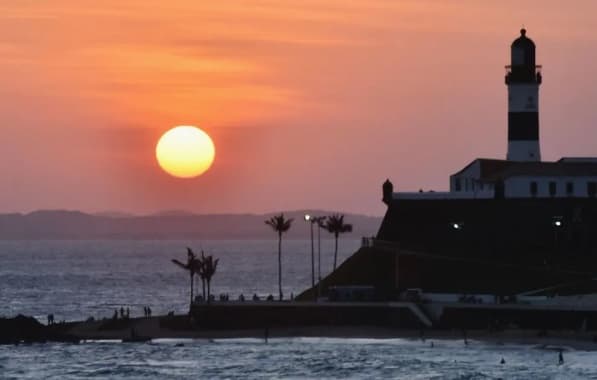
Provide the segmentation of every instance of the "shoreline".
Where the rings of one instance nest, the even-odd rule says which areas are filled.
[[[130,340],[132,328],[140,342],[156,339],[186,339],[210,341],[216,339],[241,339],[248,338],[265,340],[266,334],[268,339],[285,338],[327,338],[350,339],[376,339],[381,340],[402,339],[430,344],[430,342],[438,343],[444,341],[461,341],[470,344],[481,342],[498,346],[509,344],[536,346],[540,349],[569,349],[589,351],[597,351],[597,331],[578,332],[563,330],[548,331],[546,335],[540,334],[538,330],[511,329],[497,332],[492,332],[485,330],[452,330],[428,329],[422,330],[393,328],[368,325],[354,325],[334,326],[324,325],[258,328],[242,329],[207,329],[203,328],[187,329],[173,329],[160,327],[160,321],[169,316],[156,316],[148,318],[131,318],[127,327],[111,330],[103,330],[99,327],[107,321],[81,322],[73,322],[72,327],[64,331],[81,341],[106,340]],[[187,317],[177,314],[174,318]]]
[[[589,351],[597,351],[597,331],[520,329],[509,329],[498,331],[491,331],[486,329],[430,328],[395,327],[370,324],[336,324],[286,325],[254,326],[249,328],[211,327],[200,327],[192,321],[187,314],[146,317],[70,322],[47,325],[40,324],[35,318],[22,316],[0,319],[0,344],[13,344],[39,342],[66,342],[75,344],[86,341],[117,340],[124,342],[146,342],[157,339],[186,339],[210,341],[217,339],[242,339],[247,338],[263,340],[281,338],[326,338],[349,339],[375,339],[379,340],[402,339],[429,345],[448,341],[456,342],[461,341],[463,345],[474,344],[478,342],[497,346],[511,344],[533,346],[540,349],[569,349]]]

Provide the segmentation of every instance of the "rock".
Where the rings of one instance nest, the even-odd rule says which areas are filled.
[[[42,324],[34,318],[19,314],[13,318],[0,318],[0,344],[17,344],[23,342],[30,343],[35,342],[58,341],[77,341],[73,337],[67,334],[57,325],[50,327]]]

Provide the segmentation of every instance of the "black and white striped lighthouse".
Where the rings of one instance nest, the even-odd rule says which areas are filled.
[[[542,79],[539,66],[535,65],[535,43],[527,37],[525,28],[520,30],[521,35],[511,44],[511,64],[506,67],[507,72],[505,80],[508,90],[508,146],[507,159],[514,161],[540,161],[539,130],[538,105],[538,92]]]

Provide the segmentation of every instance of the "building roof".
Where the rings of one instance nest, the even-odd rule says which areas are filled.
[[[460,174],[475,163],[479,163],[480,167],[480,175],[479,180],[486,182],[493,182],[506,179],[511,177],[530,176],[535,177],[539,176],[546,177],[578,177],[597,176],[597,159],[584,158],[574,159],[567,158],[554,162],[527,162],[489,159],[477,159],[472,162],[463,169],[455,174],[455,176]]]
[[[504,170],[514,162],[505,160],[479,158],[466,165],[463,169],[452,175],[456,176],[464,172],[474,165],[478,163],[480,166],[480,177],[483,178],[488,177],[496,173],[498,173]]]

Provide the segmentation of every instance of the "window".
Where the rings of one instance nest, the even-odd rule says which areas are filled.
[[[566,193],[568,196],[572,196],[574,193],[574,186],[573,182],[567,182],[566,185]]]
[[[530,184],[530,193],[534,198],[537,194],[538,190],[537,182],[533,181]]]
[[[455,181],[455,191],[459,191],[458,192],[462,190],[461,181],[461,179],[460,178],[456,178]]]
[[[557,189],[557,183],[552,181],[550,182],[549,183],[549,193],[551,197],[554,197],[556,195]]]
[[[597,190],[597,183],[595,182],[588,182],[587,185],[587,195],[590,197],[595,197]]]

